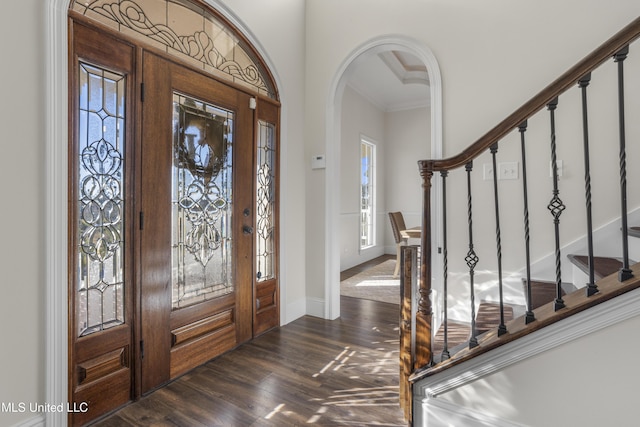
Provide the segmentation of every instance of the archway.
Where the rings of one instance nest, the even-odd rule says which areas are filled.
[[[339,222],[339,203],[340,191],[339,154],[341,141],[342,97],[354,65],[382,52],[391,51],[407,52],[419,58],[426,66],[430,83],[430,107],[431,133],[429,141],[431,145],[430,158],[440,158],[442,154],[442,87],[440,71],[437,61],[430,49],[417,40],[397,35],[389,35],[373,39],[353,50],[341,64],[333,78],[328,95],[326,109],[327,125],[325,147],[327,162],[327,173],[325,177],[325,211],[326,215],[325,230],[325,318],[334,319],[340,316],[340,240],[335,231]],[[440,186],[436,183],[431,190],[435,200],[439,200]],[[439,230],[440,217],[436,214],[433,219],[434,230]],[[433,246],[437,247],[440,241],[440,234],[436,231]],[[432,273],[435,277],[439,273],[436,267]],[[437,205],[433,212],[439,212]]]

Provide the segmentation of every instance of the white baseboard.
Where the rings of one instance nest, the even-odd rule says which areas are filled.
[[[37,415],[26,420],[25,420],[13,425],[13,427],[44,427],[45,425],[45,419],[44,415],[40,414]]]
[[[283,324],[287,324],[307,314],[306,310],[307,306],[306,300],[303,298],[295,301],[286,305],[286,316]]]
[[[320,298],[316,298],[308,297],[306,300],[306,314],[312,316],[321,318],[325,318],[325,300]]]
[[[446,427],[454,426],[459,427],[522,427],[521,425],[502,419],[496,417],[490,414],[482,413],[475,410],[469,409],[441,399],[428,399],[422,406],[422,410],[415,414],[413,422],[413,426]]]

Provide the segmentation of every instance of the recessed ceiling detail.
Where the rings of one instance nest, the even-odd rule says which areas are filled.
[[[398,78],[403,84],[422,84],[429,85],[429,79],[427,69],[424,63],[418,58],[406,52],[398,51],[386,51],[379,54],[380,57],[383,61]]]
[[[403,51],[389,50],[364,57],[351,66],[347,84],[359,94],[381,110],[387,112],[398,111],[428,107],[430,103],[430,85],[426,64],[416,56]]]

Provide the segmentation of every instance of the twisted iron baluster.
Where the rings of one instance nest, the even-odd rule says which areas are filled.
[[[547,106],[550,112],[551,134],[551,157],[553,177],[553,197],[549,203],[548,208],[554,219],[555,243],[556,271],[556,298],[554,304],[554,310],[556,311],[565,307],[562,297],[561,264],[561,257],[559,231],[560,216],[566,207],[559,197],[556,149],[555,118],[554,113],[558,103],[558,98],[554,98]]]
[[[472,221],[472,206],[471,183],[471,172],[473,168],[473,163],[472,161],[466,164],[465,169],[467,173],[468,205],[468,221],[469,243],[469,249],[465,259],[466,263],[469,268],[470,284],[471,316],[471,336],[469,340],[469,348],[473,348],[479,345],[476,336],[475,302],[474,281],[474,270],[479,260],[479,259],[474,250],[473,242]]]
[[[498,336],[504,335],[507,331],[504,319],[503,290],[502,271],[502,258],[501,237],[501,233],[499,217],[498,185],[497,165],[496,156],[498,149],[498,143],[493,143],[490,148],[492,156],[494,195],[494,204],[496,227],[497,260],[499,292],[500,318],[500,324],[498,328]]]
[[[583,142],[585,173],[585,196],[586,204],[587,226],[588,259],[589,261],[589,281],[586,287],[586,292],[587,296],[591,296],[599,291],[595,282],[595,275],[593,249],[592,207],[591,181],[590,172],[589,147],[588,122],[587,89],[592,75],[589,73],[578,81],[578,84],[581,89],[582,97]]]
[[[448,175],[448,171],[441,171],[442,180],[443,216],[443,281],[444,303],[444,345],[440,360],[446,360],[450,358],[450,354],[448,350],[448,265],[447,232],[447,213],[446,182],[446,178]]]
[[[628,45],[614,55],[615,61],[618,65],[618,100],[619,116],[620,152],[619,156],[620,168],[621,208],[622,232],[623,260],[623,265],[618,274],[619,281],[624,281],[633,277],[633,274],[629,267],[628,240],[627,207],[626,158],[625,125],[624,98],[624,81],[623,62],[626,58],[629,50]]]
[[[527,128],[527,121],[525,121],[518,126],[521,137],[521,156],[522,162],[523,184],[524,216],[525,247],[526,265],[526,305],[525,324],[529,324],[535,320],[535,316],[532,309],[531,280],[530,246],[529,212],[528,207],[528,195],[526,162],[525,143],[525,138],[524,134]]]

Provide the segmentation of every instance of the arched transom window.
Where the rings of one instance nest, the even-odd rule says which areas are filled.
[[[271,77],[248,42],[229,23],[224,21],[204,5],[198,6],[199,1],[179,0],[71,0],[70,9],[101,23],[121,33],[126,34],[187,61],[211,74],[244,86],[250,87],[261,94],[277,100],[278,96]]]

